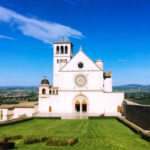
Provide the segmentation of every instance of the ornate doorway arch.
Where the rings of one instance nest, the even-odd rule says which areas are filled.
[[[88,112],[89,108],[89,103],[87,97],[81,94],[76,96],[75,97],[73,100],[73,112],[80,112],[80,113],[84,112]]]

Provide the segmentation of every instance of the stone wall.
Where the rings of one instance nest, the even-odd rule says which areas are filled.
[[[125,114],[125,118],[130,121],[142,128],[146,130],[150,130],[150,106],[142,105],[137,105],[123,104],[122,108],[123,114],[124,116]]]

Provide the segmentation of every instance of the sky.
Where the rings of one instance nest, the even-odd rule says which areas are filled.
[[[46,75],[52,85],[53,75],[53,51],[52,42],[61,41],[63,36],[67,42],[68,41],[72,42],[74,46],[73,52],[74,56],[78,51],[81,45],[84,52],[94,61],[100,59],[104,61],[104,71],[106,72],[112,70],[113,76],[113,85],[138,84],[150,84],[150,6],[150,0],[70,0],[23,0],[0,0],[0,86],[38,86],[45,75]]]

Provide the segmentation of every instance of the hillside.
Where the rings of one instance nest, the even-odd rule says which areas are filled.
[[[125,98],[130,100],[131,101],[141,104],[148,105],[150,105],[150,85],[144,85],[134,84],[130,84],[128,85],[114,86],[113,89],[113,91],[124,91],[125,93]]]
[[[132,84],[127,84],[129,85],[114,86],[113,85],[113,90],[116,91],[123,91],[121,90],[129,92],[130,90],[130,92],[135,91],[139,92],[138,91],[146,92],[150,92],[150,85],[146,85]]]

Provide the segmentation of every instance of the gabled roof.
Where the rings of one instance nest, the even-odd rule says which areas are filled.
[[[57,42],[52,43],[54,44],[73,44],[71,42],[65,41],[59,41]]]
[[[66,64],[59,70],[60,72],[63,71],[61,72],[66,71],[83,71],[87,70],[85,71],[89,70],[98,71],[102,70],[83,52],[81,46],[79,50],[74,57]],[[83,62],[85,64],[85,68],[81,69],[80,69],[73,64],[77,63],[76,64],[80,62]]]
[[[104,61],[99,59],[94,62],[102,62]]]

